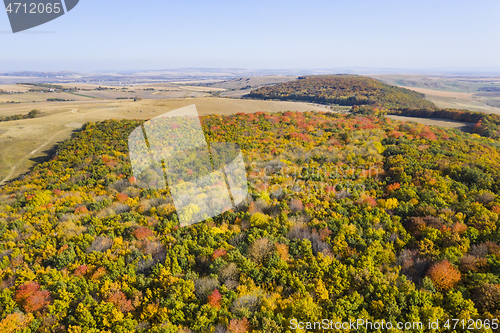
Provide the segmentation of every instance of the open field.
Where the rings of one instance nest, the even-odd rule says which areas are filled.
[[[193,83],[202,81],[206,82],[225,81],[242,77],[253,77],[275,75],[303,74],[302,71],[294,72],[278,70],[276,71],[268,71],[237,69],[214,69],[180,68],[180,69],[145,71],[105,72],[45,72],[31,71],[4,73],[0,73],[0,85],[7,84],[15,84],[21,82],[46,83],[49,82],[56,84],[89,84],[121,86],[127,86],[139,84],[143,84],[172,82],[185,83],[189,82]]]
[[[425,94],[426,99],[432,102],[441,108],[449,108],[464,109],[486,113],[500,113],[500,97],[492,96],[487,93],[472,93],[458,92],[434,90],[422,88],[416,88],[406,87],[409,89]]]
[[[21,92],[23,93],[28,92],[31,87],[27,85],[13,84],[8,84],[4,85],[0,85],[0,90],[16,92]]]
[[[56,98],[68,100],[83,101],[89,100],[89,97],[86,97],[66,92],[54,93],[46,93],[30,92],[20,94],[0,94],[0,105],[4,104],[8,102],[24,103],[47,102],[47,99]]]
[[[264,86],[292,81],[297,79],[299,76],[293,76],[272,75],[268,76],[244,77],[225,81],[217,82],[213,83],[203,84],[209,87],[220,88],[224,91],[219,94],[223,97],[240,98],[249,93],[254,89]]]
[[[449,108],[466,109],[486,113],[493,113],[500,114],[500,77],[454,77],[436,76],[414,75],[369,75],[388,84],[396,85],[420,92],[425,94],[427,100],[432,102],[441,108]]]
[[[407,87],[424,88],[434,90],[439,90],[461,92],[467,92],[472,93],[482,91],[486,91],[500,88],[500,77],[494,76],[451,76],[429,75],[411,75],[400,74],[396,75],[367,75],[385,82],[389,84]]]
[[[19,84],[15,85],[0,85],[0,90],[9,93],[0,94],[0,105],[11,102],[20,103],[46,102],[50,98],[56,98],[68,100],[82,101],[86,101],[94,99],[109,100],[113,100],[119,98],[130,98],[139,97],[145,99],[158,99],[181,98],[189,97],[193,98],[200,97],[207,97],[214,92],[222,92],[227,90],[222,88],[184,85],[169,83],[159,83],[135,85],[131,85],[128,87],[117,87],[76,83],[74,84],[59,84],[63,87],[60,91],[30,92],[29,89],[36,89],[41,88],[36,86]]]
[[[34,165],[44,159],[55,144],[69,137],[74,130],[80,127],[86,122],[110,119],[149,119],[169,111],[189,105],[195,104],[200,115],[213,114],[230,114],[239,112],[252,113],[260,111],[275,112],[291,110],[292,111],[326,111],[327,107],[305,103],[266,101],[244,100],[221,98],[184,98],[180,99],[154,100],[149,99],[136,102],[129,100],[92,100],[79,102],[7,104],[0,106],[0,116],[16,114],[25,114],[34,109],[41,111],[42,115],[34,119],[0,122],[0,182],[14,178],[26,172]]]
[[[410,117],[394,115],[388,115],[384,117],[394,120],[406,122],[413,122],[420,123],[426,125],[432,125],[442,127],[459,129],[463,131],[469,131],[474,125],[474,123],[470,123],[451,120],[447,119],[433,118],[433,119],[417,117]]]
[[[296,80],[299,76],[258,76],[256,77],[244,77],[210,84],[210,86],[215,87],[227,89],[239,89],[244,88],[248,86],[253,87],[257,87],[265,85],[281,83]]]

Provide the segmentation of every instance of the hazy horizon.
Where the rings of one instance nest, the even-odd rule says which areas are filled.
[[[472,71],[485,69],[500,73],[498,33],[500,25],[497,15],[500,10],[500,2],[489,0],[476,3],[465,1],[422,1],[411,3],[390,0],[376,1],[313,1],[304,6],[296,1],[284,1],[240,3],[228,1],[207,2],[193,1],[188,4],[177,2],[157,2],[139,3],[130,0],[102,2],[89,0],[82,2],[69,13],[53,21],[25,32],[12,35],[6,12],[0,15],[0,71],[58,71],[67,70],[79,72],[147,70],[175,68],[231,68],[303,70],[359,68],[380,69],[398,69],[402,71]]]
[[[444,68],[368,68],[359,67],[333,68],[242,68],[209,67],[181,67],[177,68],[139,69],[125,69],[121,70],[111,69],[102,69],[82,71],[69,69],[45,70],[0,70],[0,77],[2,74],[35,73],[73,73],[81,75],[103,75],[107,74],[128,75],[162,73],[196,74],[198,71],[200,76],[207,74],[226,73],[232,75],[252,76],[279,75],[289,76],[298,75],[322,75],[327,74],[340,75],[344,74],[361,75],[416,75],[455,76],[500,76],[500,67],[468,68],[467,67],[461,68],[454,67]]]

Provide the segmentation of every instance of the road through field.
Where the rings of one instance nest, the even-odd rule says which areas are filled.
[[[67,130],[63,130],[57,133],[53,136],[44,142],[43,144],[20,160],[12,167],[10,172],[4,179],[0,181],[0,186],[4,184],[13,176],[17,168],[28,159],[38,152],[39,150],[44,148],[54,141],[57,137],[63,133],[68,131],[69,129]]]

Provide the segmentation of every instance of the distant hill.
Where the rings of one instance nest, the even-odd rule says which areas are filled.
[[[28,77],[53,78],[70,77],[78,74],[75,72],[66,71],[56,72],[48,72],[26,71],[21,71],[23,72],[18,72],[0,73],[0,76],[17,77]]]
[[[313,76],[301,77],[297,80],[270,86],[262,87],[251,92],[246,97],[262,99],[295,100],[348,106],[361,105],[369,105],[390,108],[434,108],[434,104],[424,99],[424,95],[420,93],[403,88],[389,85],[374,79],[355,75],[323,75],[321,76]]]
[[[219,82],[205,83],[199,85],[228,89],[230,90],[237,89],[257,88],[262,86],[283,83],[296,80],[299,77],[295,76],[284,76],[274,75],[272,76],[265,76],[245,77]]]

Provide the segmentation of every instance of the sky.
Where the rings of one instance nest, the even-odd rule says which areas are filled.
[[[444,69],[448,68],[471,69],[500,69],[500,0],[458,0],[344,0],[309,1],[255,0],[250,1],[232,0],[171,1],[167,0],[80,0],[79,4],[70,12],[55,20],[27,31],[12,34],[6,12],[0,11],[0,71],[56,71],[155,70],[191,67],[206,68],[292,69],[358,68]]]

